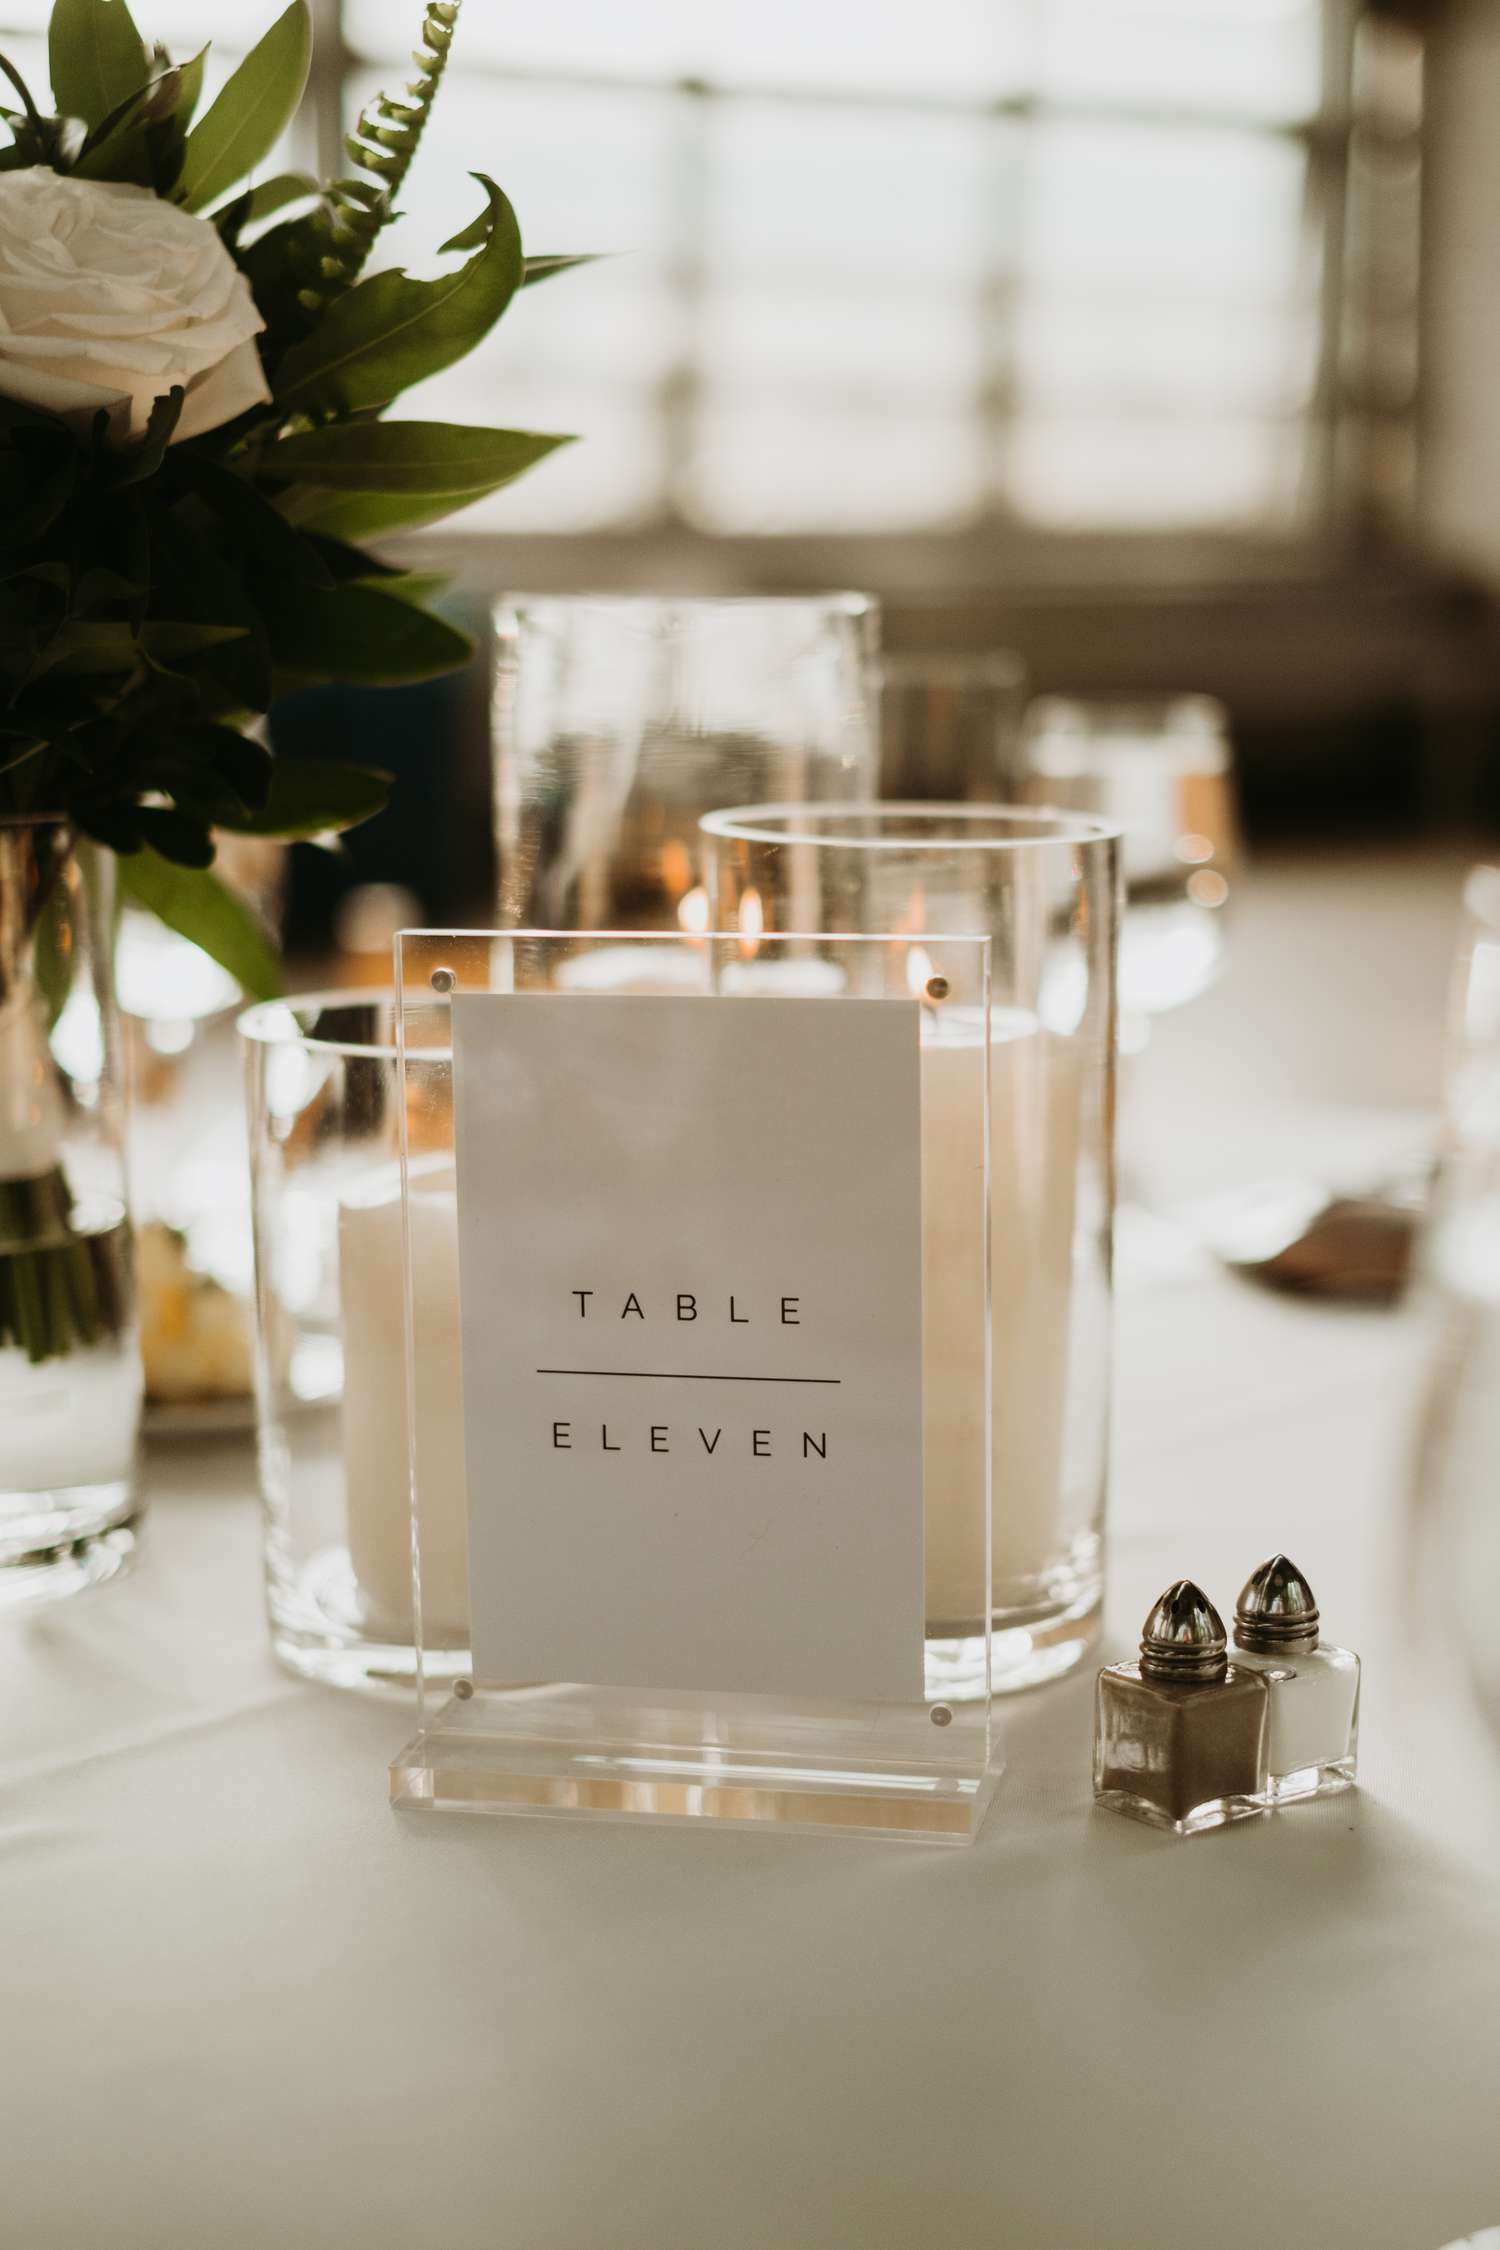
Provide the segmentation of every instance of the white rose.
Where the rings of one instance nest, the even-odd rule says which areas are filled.
[[[84,427],[100,407],[108,411],[115,440],[141,435],[154,400],[179,384],[187,394],[173,440],[195,436],[270,398],[254,339],[264,326],[249,288],[210,222],[167,203],[146,187],[74,179],[36,166],[0,175],[0,394],[38,406]]]

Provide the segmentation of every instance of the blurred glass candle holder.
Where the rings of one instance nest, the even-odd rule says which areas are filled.
[[[879,663],[881,737],[880,796],[898,800],[911,798],[992,803],[1013,799],[1027,692],[1027,675],[1022,657],[1009,650],[976,652],[908,651],[884,653]]]
[[[967,933],[992,940],[989,1099],[993,1522],[990,1567],[993,1686],[997,1693],[1057,1677],[1081,1663],[1098,1635],[1108,1457],[1116,946],[1119,906],[1118,830],[1083,815],[964,805],[866,803],[846,806],[752,805],[706,816],[713,927],[736,931],[749,968],[762,932],[896,932],[908,938],[911,990],[927,989],[930,942]],[[981,1371],[972,1364],[972,1327],[951,1300],[962,1260],[942,1218],[980,1154],[968,1141],[973,1109],[954,1100],[980,1030],[961,1007],[943,1006],[924,1041],[922,1087],[924,1231],[924,1513],[929,1644],[942,1643],[958,1697],[982,1653],[981,1626],[953,1593],[984,1582],[947,1498],[970,1487],[984,1442]]]
[[[1120,943],[1119,982],[1123,1042],[1128,1053],[1145,1045],[1151,1017],[1197,998],[1219,976],[1224,963],[1229,903],[1241,856],[1228,719],[1224,706],[1207,695],[1185,695],[1154,699],[1041,697],[1028,707],[1021,741],[1019,794],[1028,802],[1086,812],[1120,827],[1126,908]]]
[[[875,793],[878,752],[873,669],[879,610],[866,594],[835,593],[811,597],[714,599],[511,596],[496,610],[495,805],[501,926],[625,931],[707,929],[698,820],[712,807],[758,797],[840,800]],[[629,962],[603,948],[582,970],[601,991]]]
[[[410,1686],[414,1670],[407,1389],[403,1357],[403,1242],[394,1005],[390,994],[340,990],[254,1006],[239,1018],[245,1055],[256,1273],[257,1409],[268,1613],[274,1653],[288,1669],[329,1684],[372,1689]],[[427,1668],[442,1676],[451,1645],[455,1670],[467,1663],[467,1562],[462,1521],[456,1519],[446,1578],[436,1554],[427,1560]],[[450,1173],[431,1182],[434,1249],[451,1268],[452,1348],[434,1359],[438,1380],[451,1382],[454,1443],[459,1444],[456,1249]]]

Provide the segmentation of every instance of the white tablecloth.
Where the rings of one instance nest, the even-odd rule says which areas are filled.
[[[1121,1653],[1167,1579],[1198,1575],[1224,1606],[1266,1550],[1286,1546],[1318,1588],[1329,1631],[1366,1657],[1360,1792],[1183,1844],[1090,1808],[1088,1680],[1015,1706],[1007,1784],[974,1849],[391,1814],[383,1768],[405,1733],[405,1711],[299,1687],[271,1668],[261,1627],[251,1461],[239,1445],[153,1455],[151,1553],[133,1581],[0,1632],[0,2241],[7,2250],[409,2250],[927,2250],[944,2242],[1107,2250],[1431,2250],[1500,2216],[1500,1766],[1409,1624],[1401,1530],[1422,1318],[1301,1308],[1206,1273],[1122,1301],[1110,1653]],[[1225,987],[1163,1030],[1138,1089],[1155,1191],[1175,1195],[1398,1143],[1431,1094],[1457,866],[1392,863],[1259,870]]]

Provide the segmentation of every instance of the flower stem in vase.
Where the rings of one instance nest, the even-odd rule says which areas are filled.
[[[37,1177],[0,1180],[0,1347],[18,1346],[34,1365],[118,1334],[124,1324],[124,1227],[115,1214],[102,1226],[79,1225],[71,1193],[60,1165]]]

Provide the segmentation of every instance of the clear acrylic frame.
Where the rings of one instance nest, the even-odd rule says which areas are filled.
[[[391,1802],[402,1808],[678,1822],[769,1823],[788,1829],[966,1843],[975,1836],[1003,1771],[991,1701],[989,1601],[991,1547],[989,1122],[990,940],[980,937],[794,935],[404,931],[395,944],[406,1269],[406,1378],[410,1426],[417,1731],[391,1764]],[[506,1514],[506,1494],[486,1483],[471,1495],[463,1422],[452,1015],[453,996],[486,993],[612,996],[621,1009],[643,994],[678,994],[710,1008],[741,998],[910,1000],[922,1085],[922,1584],[911,1588],[913,1694],[907,1700],[816,1696],[729,1692],[709,1677],[691,1687],[477,1676],[468,1652],[468,1527],[474,1505]],[[622,1150],[620,1192],[628,1192],[628,1158]]]

